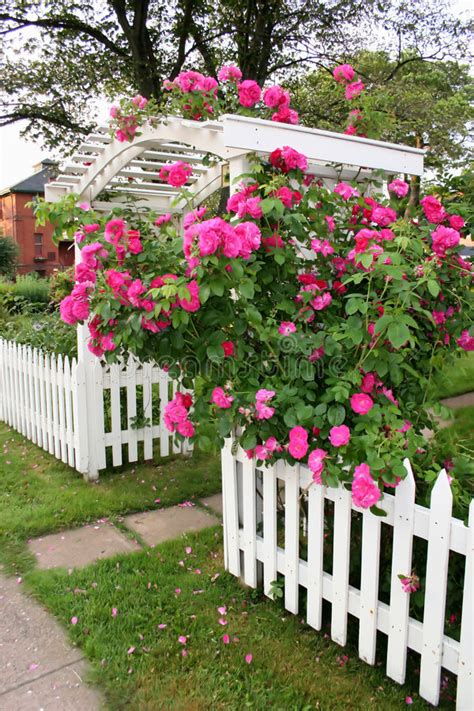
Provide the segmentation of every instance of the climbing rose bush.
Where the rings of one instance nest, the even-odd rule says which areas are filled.
[[[351,486],[354,504],[375,511],[386,487],[396,487],[406,473],[403,461],[407,456],[419,470],[433,466],[422,430],[432,426],[433,403],[428,399],[431,376],[449,354],[474,348],[469,322],[471,267],[458,253],[463,218],[449,214],[433,195],[423,199],[417,216],[404,218],[408,185],[398,177],[390,183],[388,200],[372,189],[370,198],[364,195],[365,186],[340,181],[330,189],[312,175],[306,157],[289,146],[280,146],[267,157],[252,157],[250,169],[229,198],[225,214],[217,215],[191,204],[192,196],[184,184],[192,169],[184,163],[170,164],[159,176],[172,185],[179,186],[190,207],[180,227],[177,217],[127,209],[104,216],[69,201],[61,206],[62,228],[67,221],[81,249],[82,261],[76,268],[76,285],[60,306],[66,323],[88,323],[90,351],[111,361],[125,351],[144,359],[153,358],[194,393],[174,397],[164,412],[165,423],[178,439],[188,437],[204,449],[211,448],[210,422],[221,440],[233,433],[249,457],[268,462],[278,459],[308,465],[317,484]],[[215,108],[217,86],[195,72],[185,72],[167,88],[187,101],[191,112],[202,99],[201,114]],[[251,83],[242,82],[236,67],[222,68],[219,78],[235,87],[243,107],[259,101],[261,92]],[[266,106],[289,108],[285,91],[275,87],[262,93]],[[355,76],[343,65],[335,78],[350,85]]]

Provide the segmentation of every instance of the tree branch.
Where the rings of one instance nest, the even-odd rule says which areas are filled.
[[[20,30],[26,27],[35,26],[50,29],[66,29],[71,31],[85,34],[95,39],[112,51],[121,57],[128,58],[128,52],[120,47],[106,36],[101,30],[88,25],[77,18],[71,19],[64,19],[59,17],[46,19],[30,20],[21,18],[17,18],[0,12],[0,22],[15,22],[18,26],[0,32],[0,34],[7,34],[14,31]]]

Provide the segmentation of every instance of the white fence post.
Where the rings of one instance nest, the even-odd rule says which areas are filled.
[[[473,708],[474,698],[474,677],[473,672],[474,656],[473,652],[474,640],[474,498],[470,505],[468,525],[469,525],[466,553],[465,580],[464,584],[462,614],[462,623],[460,641],[458,677],[457,702],[456,711],[468,711]]]

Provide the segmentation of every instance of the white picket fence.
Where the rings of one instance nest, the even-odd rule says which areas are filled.
[[[114,466],[137,461],[139,456],[139,443],[143,443],[143,458],[152,460],[155,443],[159,442],[160,456],[184,452],[186,448],[173,443],[163,421],[164,408],[176,391],[177,385],[154,363],[141,363],[132,358],[117,364],[107,365],[96,359],[89,377],[92,387],[92,402],[86,398],[86,368],[88,364],[66,357],[45,354],[40,350],[0,339],[0,419],[54,456],[85,474],[106,468],[107,450],[111,450],[111,461]],[[140,385],[141,393],[136,392]]]
[[[323,599],[331,603],[331,637],[340,645],[346,645],[348,624],[354,624],[348,614],[359,619],[359,657],[370,664],[375,664],[378,631],[388,636],[386,670],[389,677],[401,684],[405,681],[408,648],[420,654],[420,695],[432,704],[438,705],[442,667],[457,675],[457,711],[472,711],[474,704],[473,686],[474,586],[473,550],[474,546],[474,500],[470,508],[469,527],[451,516],[452,495],[446,472],[441,472],[433,488],[430,509],[415,504],[415,483],[409,462],[405,461],[407,476],[398,486],[394,495],[385,495],[382,506],[388,515],[382,518],[353,506],[350,492],[344,488],[326,488],[312,483],[310,470],[303,466],[290,466],[283,462],[257,470],[255,460],[249,460],[240,448],[235,452],[230,438],[222,453],[225,561],[227,569],[253,588],[260,583],[262,567],[264,593],[270,597],[278,574],[284,575],[284,606],[289,611],[298,614],[300,586],[307,591],[306,622],[317,630],[321,629]],[[445,634],[445,613],[448,569],[450,550],[466,557],[463,598],[461,638],[459,642]],[[409,616],[410,594],[403,591],[398,575],[411,575],[414,536],[426,540],[428,544],[423,623]],[[393,542],[389,604],[379,601],[379,569],[382,526],[393,526]],[[351,519],[358,514],[363,516],[362,532],[360,590],[349,584]],[[333,549],[331,574],[324,569],[325,508],[333,501]],[[277,497],[284,502],[284,533],[277,531]],[[306,561],[300,558],[300,536],[303,530],[307,551]],[[302,496],[307,498],[307,520],[301,520],[300,501]]]

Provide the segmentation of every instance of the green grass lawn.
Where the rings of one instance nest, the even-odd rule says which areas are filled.
[[[340,647],[331,641],[325,629],[318,633],[306,626],[298,616],[289,615],[280,606],[241,586],[235,578],[223,571],[220,529],[209,530],[138,553],[103,561],[71,574],[64,570],[28,572],[24,583],[63,623],[73,641],[83,649],[93,666],[93,678],[105,691],[109,708],[148,711],[160,709],[195,710],[216,709],[237,710],[241,708],[294,710],[404,709],[407,694],[413,698],[413,708],[428,708],[416,694],[416,673],[403,688],[388,680],[380,663],[372,668],[359,660],[354,646]],[[219,606],[226,606],[227,614],[218,611]],[[224,644],[223,635],[229,635],[230,643]],[[179,636],[186,636],[186,645],[180,643]],[[250,665],[245,658],[249,653],[253,656]],[[219,618],[228,621],[224,627],[219,623]],[[77,618],[77,625],[70,624],[73,617]]]
[[[26,539],[66,528],[70,528],[104,517],[115,520],[122,514],[176,504],[184,500],[210,495],[221,490],[219,458],[196,453],[189,460],[179,457],[162,459],[102,472],[98,484],[87,484],[78,473],[30,442],[3,423],[0,423],[0,561],[5,564],[9,572],[22,572],[33,563],[26,550]]]
[[[445,398],[454,396],[469,392],[474,390],[474,352],[468,352],[461,355],[457,361],[452,365],[443,369],[434,376],[433,385],[439,398]]]

